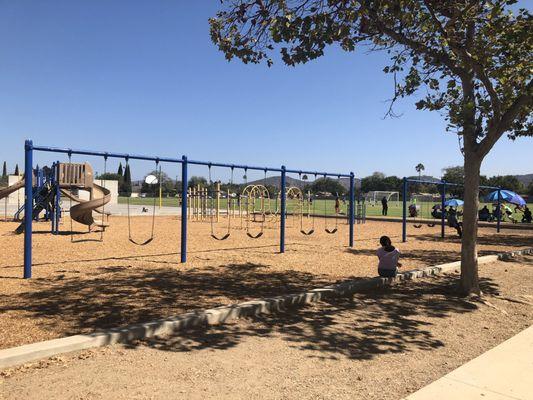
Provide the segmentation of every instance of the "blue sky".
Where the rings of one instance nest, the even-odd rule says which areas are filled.
[[[362,50],[348,54],[331,48],[321,60],[293,68],[277,63],[270,69],[263,65],[245,65],[236,61],[229,63],[210,41],[207,19],[216,12],[220,1],[133,1],[129,0],[53,1],[0,1],[0,160],[22,164],[24,138],[30,138],[42,145],[173,156],[187,154],[190,158],[262,165],[342,171],[354,170],[358,177],[377,171],[400,176],[414,174],[414,166],[422,161],[427,173],[439,176],[443,167],[462,163],[456,136],[444,131],[444,121],[440,114],[416,111],[413,98],[400,102],[395,110],[403,116],[397,119],[383,119],[393,82],[380,71],[387,61],[382,54],[367,54]],[[532,139],[520,139],[516,143],[503,138],[485,161],[482,172],[488,175],[532,173]],[[36,160],[42,164],[51,160],[50,156],[40,155]],[[98,170],[102,162],[94,161]]]

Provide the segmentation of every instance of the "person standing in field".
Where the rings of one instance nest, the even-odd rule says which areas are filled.
[[[387,216],[388,210],[388,201],[386,197],[384,196],[381,201],[382,205],[382,214],[383,216]]]
[[[335,198],[335,214],[340,214],[340,200],[338,194]]]

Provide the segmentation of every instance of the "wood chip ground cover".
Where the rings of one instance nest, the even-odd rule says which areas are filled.
[[[376,251],[379,237],[384,234],[391,236],[401,250],[405,270],[457,260],[461,243],[452,230],[447,230],[446,240],[436,240],[440,233],[439,227],[408,228],[412,235],[406,244],[399,243],[401,236],[401,223],[371,222],[356,226],[356,241],[354,250],[347,247],[347,225],[340,223],[337,235],[329,235],[324,232],[325,221],[316,219],[316,233],[308,237],[299,233],[298,221],[288,220],[287,253],[278,255],[278,230],[266,228],[264,236],[256,240],[248,238],[243,230],[235,229],[228,240],[221,242],[211,239],[209,223],[189,223],[188,264],[179,264],[179,220],[175,217],[159,217],[156,222],[156,239],[149,245],[141,247],[128,242],[127,218],[111,216],[109,228],[101,243],[99,233],[84,234],[83,226],[74,224],[79,233],[71,237],[67,232],[71,224],[64,219],[61,236],[53,236],[48,233],[49,223],[36,223],[34,239],[34,279],[22,281],[23,237],[11,234],[17,224],[0,222],[0,325],[2,329],[2,348],[163,318],[185,312],[288,293],[294,293],[348,279],[358,279],[376,275]],[[480,255],[533,246],[532,231],[507,230],[497,235],[494,229],[486,228],[480,230]],[[151,220],[145,216],[132,219],[133,234],[139,242],[149,236]]]
[[[279,399],[284,398],[397,400],[431,382],[507,339],[533,323],[533,279],[533,257],[529,256],[506,262],[502,261],[482,266],[480,271],[485,303],[458,297],[454,294],[456,275],[448,275],[403,283],[393,287],[356,294],[352,299],[340,299],[316,304],[294,312],[267,316],[191,332],[178,336],[136,342],[128,346],[114,346],[66,355],[1,372],[1,388],[5,399],[92,399],[159,399],[176,398],[199,399]]]

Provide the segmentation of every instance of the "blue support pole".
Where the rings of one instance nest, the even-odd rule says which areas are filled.
[[[443,180],[442,183],[441,204],[441,238],[445,238],[445,205],[446,199],[446,181]]]
[[[188,200],[187,196],[188,192],[188,166],[187,157],[183,155],[182,160],[182,187],[181,222],[181,263],[186,263],[187,257],[187,229],[188,209],[187,204]]]
[[[349,247],[354,247],[354,214],[355,192],[355,181],[354,174],[352,171],[350,174],[350,181],[349,204]]]
[[[497,233],[501,232],[500,231],[501,221],[502,214],[501,203],[501,188],[498,188],[497,210],[498,210],[497,223]]]
[[[407,182],[407,178],[403,177],[402,190],[402,203],[403,207],[402,214],[402,242],[406,242],[407,236],[407,231],[406,233],[407,225],[407,187],[408,183]]]
[[[32,272],[32,225],[33,203],[33,158],[33,144],[31,140],[26,140],[25,145],[25,169],[24,173],[25,183],[25,197],[24,220],[25,227],[24,236],[24,271],[23,278],[27,279],[31,278]]]
[[[281,179],[280,208],[280,253],[285,253],[285,237],[286,215],[286,170],[285,166],[281,166]]]
[[[56,221],[55,224],[55,235],[59,234],[59,226],[61,215],[61,210],[60,206],[61,194],[59,180],[59,168],[60,164],[58,160],[56,163],[55,176],[55,187],[56,191],[55,202],[55,216],[54,216]]]
[[[55,195],[54,197],[54,207],[53,212],[50,219],[51,223],[51,234],[55,234],[56,211],[55,210]],[[55,190],[55,170],[56,166],[55,161],[52,165],[52,172],[50,177],[50,181],[52,186],[52,189]]]

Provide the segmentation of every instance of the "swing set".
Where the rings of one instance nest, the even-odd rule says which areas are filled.
[[[440,207],[441,211],[440,216],[440,224],[441,230],[440,237],[445,238],[446,217],[445,208],[447,187],[462,187],[462,185],[448,182],[444,180],[434,181],[411,179],[404,177],[402,180],[402,242],[407,242],[407,229],[408,215],[414,218],[413,228],[419,229],[422,227],[422,223],[418,219],[416,213],[413,217],[408,211],[413,204],[408,207],[407,205],[408,189],[410,184],[416,184],[435,185],[439,188],[440,196]],[[481,185],[479,189],[488,189],[500,192],[503,188]],[[501,225],[501,220],[499,216],[496,225],[496,230],[499,234]],[[434,227],[438,224],[431,222],[426,224],[430,227]],[[498,207],[500,203],[500,200],[498,200]]]
[[[161,187],[161,163],[177,164],[181,166],[181,200],[180,261],[184,264],[187,260],[188,214],[188,167],[193,165],[223,168],[237,169],[261,171],[265,173],[270,172],[279,174],[280,180],[279,212],[277,206],[273,214],[270,209],[270,196],[265,185],[257,185],[241,198],[246,200],[246,212],[242,214],[246,219],[246,235],[255,240],[264,234],[265,224],[268,214],[279,220],[279,253],[285,253],[285,247],[287,192],[287,173],[313,174],[318,175],[350,178],[348,246],[353,247],[354,243],[354,208],[355,178],[353,172],[344,174],[310,171],[292,170],[285,167],[263,167],[190,160],[185,156],[178,158],[149,156],[86,150],[78,150],[45,146],[35,146],[31,140],[26,140],[24,148],[25,154],[25,168],[24,185],[25,191],[24,214],[24,279],[32,278],[32,262],[33,214],[35,202],[33,190],[33,157],[36,152],[51,153],[60,153],[69,155],[69,159],[74,155],[103,157],[104,163],[104,168],[107,172],[107,161],[111,158],[125,160],[128,167],[131,160],[153,161],[156,165],[157,176],[153,175],[146,183],[151,186],[154,193],[154,199],[151,220],[151,228],[149,236],[144,240],[137,239],[133,232],[130,198],[127,202],[128,214],[128,241],[139,246],[145,246],[153,242],[155,237],[156,201],[157,182]],[[228,223],[224,234],[215,232],[216,216],[211,206],[210,215],[212,226],[211,235],[217,240],[227,240],[231,234],[231,216],[229,212],[232,206],[233,195],[228,190],[227,197]],[[86,203],[92,202],[93,208],[87,211],[87,218],[92,220],[92,211],[101,212],[105,216],[105,204],[109,199],[110,191],[102,187],[103,196],[108,200],[95,198]],[[314,226],[310,229],[304,229],[302,224],[300,229],[310,235],[314,230]],[[101,239],[103,239],[106,224],[102,221]],[[216,197],[211,195],[211,205],[216,201]],[[326,228],[331,232],[337,232],[336,225],[334,229]],[[253,226],[259,223],[259,229]]]

